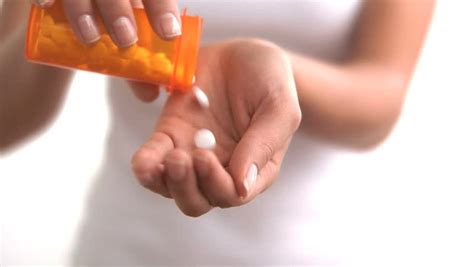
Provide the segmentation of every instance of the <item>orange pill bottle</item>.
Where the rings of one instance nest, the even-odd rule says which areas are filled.
[[[98,19],[102,39],[91,45],[84,45],[76,38],[63,11],[62,0],[56,0],[53,6],[46,9],[33,6],[31,10],[26,39],[26,58],[33,62],[66,68],[95,72],[143,82],[166,85],[168,91],[179,90],[185,91],[191,89],[197,63],[200,38],[202,27],[202,18],[195,16],[189,16],[185,14],[181,17],[182,27],[182,35],[171,41],[164,41],[154,32],[143,9],[134,9],[137,26],[138,43],[129,48],[118,48],[107,33],[106,29],[102,21]]]

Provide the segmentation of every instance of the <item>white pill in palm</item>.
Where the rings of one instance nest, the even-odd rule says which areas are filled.
[[[215,146],[216,144],[216,140],[213,134],[210,130],[206,129],[201,129],[196,132],[194,139],[196,147],[203,149],[207,149],[212,150]]]
[[[199,105],[204,108],[208,108],[209,106],[209,100],[206,94],[197,86],[193,86],[193,88],[192,89],[197,101],[198,101]]]

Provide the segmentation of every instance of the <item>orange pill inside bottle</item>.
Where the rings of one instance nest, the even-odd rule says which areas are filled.
[[[43,9],[36,6],[32,6],[27,32],[26,45],[26,58],[33,62],[66,68],[95,72],[148,83],[166,85],[169,91],[178,90],[186,91],[192,87],[193,78],[196,69],[202,25],[202,17],[185,15],[181,15],[182,35],[171,41],[162,40],[153,30],[143,9],[134,9],[137,26],[138,43],[128,48],[118,48],[107,33],[106,29],[102,21],[98,18],[99,28],[101,37],[99,41],[91,45],[82,44],[76,37],[68,22],[63,10],[62,0],[56,0],[53,6]]]

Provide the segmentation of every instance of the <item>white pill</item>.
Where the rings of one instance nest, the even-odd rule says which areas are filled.
[[[197,86],[193,86],[193,88],[192,89],[197,101],[198,101],[199,105],[204,108],[208,108],[209,106],[209,100],[206,94]]]
[[[203,149],[207,149],[212,150],[215,146],[216,144],[216,140],[213,134],[210,130],[206,129],[201,129],[196,132],[194,139],[196,147]]]

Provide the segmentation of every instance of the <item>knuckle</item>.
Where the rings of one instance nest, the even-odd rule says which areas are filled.
[[[299,107],[292,110],[294,111],[291,114],[291,124],[292,128],[296,130],[300,125],[302,121],[302,113],[300,108]]]
[[[292,102],[284,104],[280,100],[280,104],[274,104],[279,106],[274,108],[275,112],[275,114],[278,114],[278,117],[282,119],[282,123],[284,123],[285,127],[288,127],[285,129],[289,129],[292,133],[298,129],[301,124],[303,115],[298,103],[292,103]]]
[[[268,162],[272,157],[274,153],[273,145],[268,141],[263,140],[263,141],[258,144],[258,148],[261,152],[264,158],[264,162]]]

